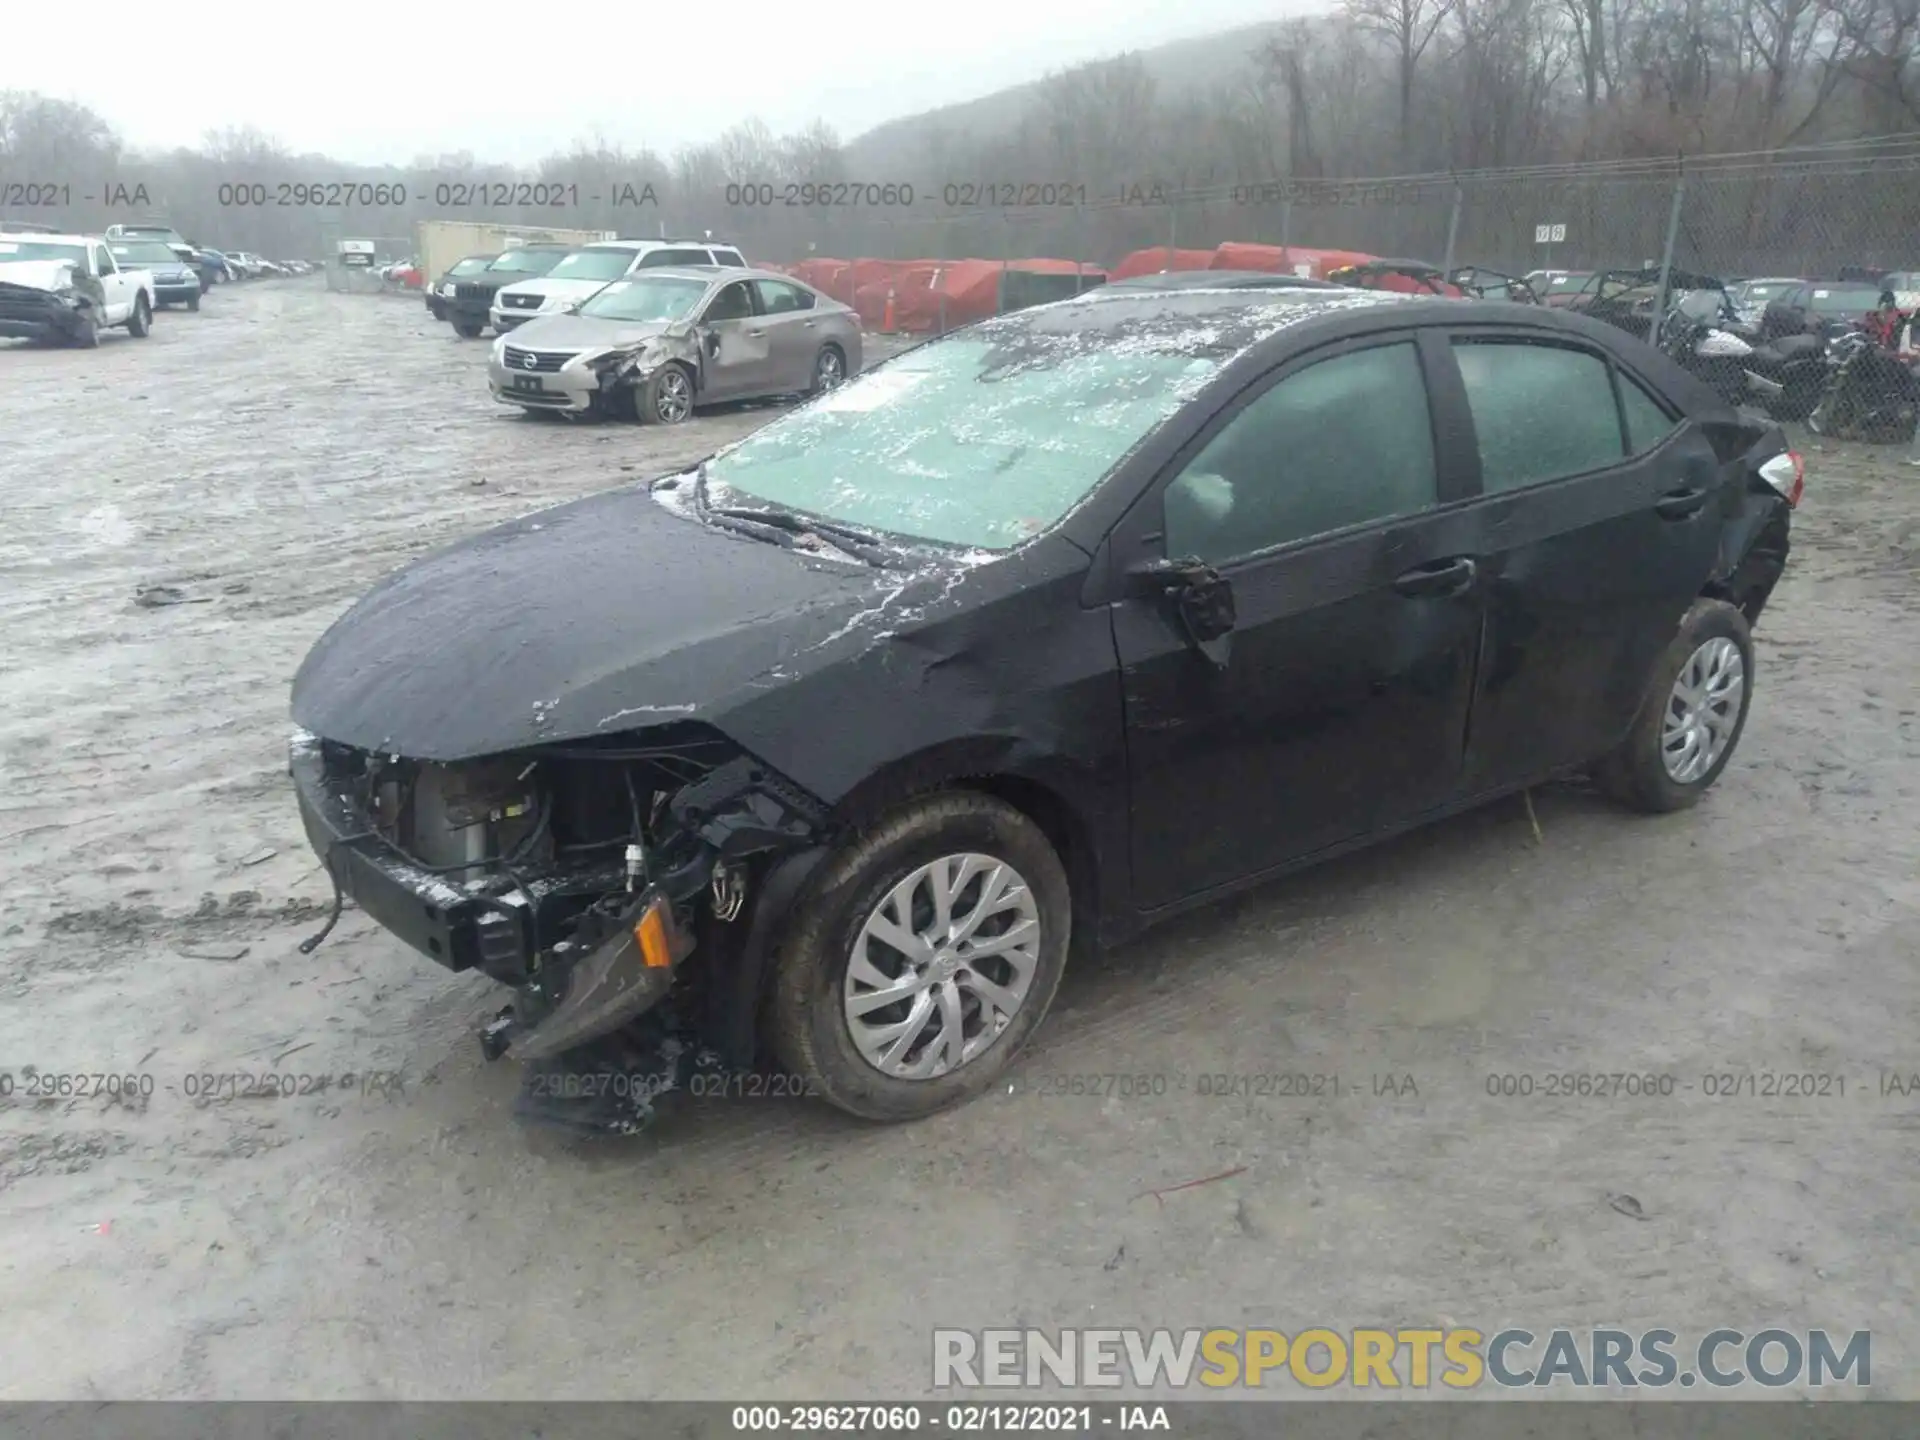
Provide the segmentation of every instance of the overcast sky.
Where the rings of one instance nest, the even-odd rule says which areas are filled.
[[[890,0],[836,0],[828,4],[615,5],[502,0],[444,0],[434,5],[256,3],[158,5],[101,0],[71,12],[61,5],[1,1],[9,12],[0,30],[0,89],[37,90],[91,106],[137,148],[196,145],[209,129],[250,124],[296,151],[322,152],[347,162],[408,164],[417,156],[467,150],[482,158],[523,164],[599,132],[612,142],[670,152],[756,114],[780,134],[822,117],[846,140],[884,121],[1036,78],[1064,65],[1321,7],[1294,0],[987,0],[919,9]]]

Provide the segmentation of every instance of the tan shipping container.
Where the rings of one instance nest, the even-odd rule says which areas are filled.
[[[499,252],[526,243],[564,243],[582,245],[593,241],[616,238],[616,231],[557,228],[537,225],[510,226],[464,221],[429,220],[417,222],[417,252],[427,284],[435,283],[445,271],[467,255]]]

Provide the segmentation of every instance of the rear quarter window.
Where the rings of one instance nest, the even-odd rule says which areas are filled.
[[[1624,372],[1618,374],[1621,405],[1627,427],[1629,451],[1632,455],[1641,455],[1654,448],[1680,425],[1648,391]]]

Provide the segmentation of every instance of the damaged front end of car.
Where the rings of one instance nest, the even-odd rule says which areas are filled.
[[[671,365],[688,372],[695,395],[706,389],[706,361],[718,348],[718,335],[711,330],[685,321],[672,323],[656,334],[608,348],[586,359],[586,366],[597,379],[602,405],[610,411],[621,408],[627,397],[641,396],[656,373]]]
[[[289,762],[308,836],[335,886],[335,917],[301,949],[309,953],[325,938],[346,899],[436,962],[454,971],[478,970],[514,990],[515,999],[481,1034],[488,1059],[509,1055],[535,1066],[583,1071],[605,1066],[583,1056],[656,1010],[652,1054],[689,1059],[704,1050],[710,1064],[746,1067],[753,1063],[753,1020],[762,956],[750,952],[748,931],[765,934],[747,910],[772,870],[824,843],[828,808],[706,725],[685,723],[600,741],[557,744],[449,764],[374,753],[295,732]],[[685,1081],[684,1066],[667,1065],[649,1092],[602,1096],[642,1124],[654,1095]]]
[[[105,295],[97,279],[62,266],[59,282],[48,288],[0,280],[0,337],[31,339],[59,344],[80,341],[92,327],[98,326]]]

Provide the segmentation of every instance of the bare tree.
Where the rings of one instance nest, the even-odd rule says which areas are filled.
[[[1416,68],[1454,4],[1454,0],[1344,0],[1343,13],[1357,29],[1382,37],[1392,51],[1397,83],[1399,162],[1406,167],[1416,163],[1412,145],[1413,101]]]

